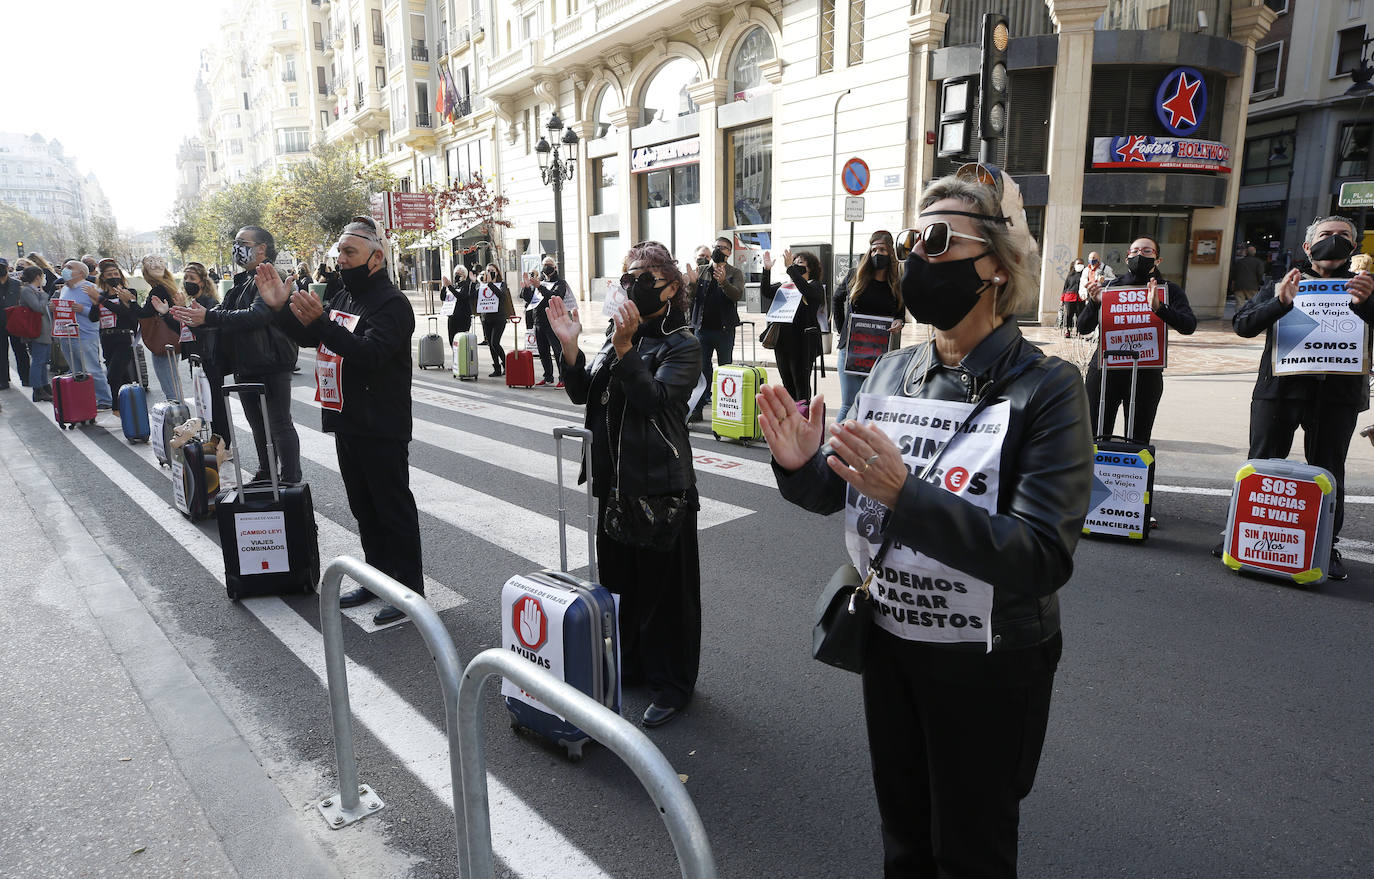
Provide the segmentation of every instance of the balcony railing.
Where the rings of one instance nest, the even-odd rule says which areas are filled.
[[[434,122],[433,117],[430,113],[424,112],[415,114],[415,128],[432,129],[434,126]]]
[[[394,68],[400,64],[400,53],[393,51],[388,51],[386,55],[388,68]]]
[[[281,77],[282,81],[288,83],[294,83],[297,79],[297,74],[293,71],[282,72]]]
[[[429,59],[429,52],[427,46],[423,43],[413,43],[410,52],[411,60],[416,61],[423,61],[427,62]]]
[[[325,48],[325,42],[322,37],[321,39],[314,40],[314,46],[317,51],[323,52]]]
[[[360,110],[362,109],[364,102],[364,95],[360,92],[357,96],[355,100],[355,109]]]
[[[385,46],[384,35],[379,33],[374,33],[372,36],[372,41],[373,45],[378,46]]]

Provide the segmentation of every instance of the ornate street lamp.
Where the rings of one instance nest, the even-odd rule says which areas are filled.
[[[1374,91],[1374,83],[1370,83],[1374,76],[1374,67],[1372,67],[1369,49],[1374,38],[1367,38],[1362,42],[1360,63],[1350,74],[1353,84],[1344,92],[1348,96],[1360,95],[1365,96]]]
[[[565,271],[563,239],[562,192],[564,182],[574,179],[579,137],[571,128],[566,129],[556,112],[551,115],[546,127],[550,138],[541,137],[535,148],[543,183],[553,187],[554,197],[556,257],[560,273]],[[551,146],[549,139],[556,142]],[[557,134],[563,132],[561,139]]]

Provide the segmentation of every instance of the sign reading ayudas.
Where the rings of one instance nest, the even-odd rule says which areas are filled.
[[[1351,297],[1344,278],[1330,279],[1307,279],[1299,282],[1293,308],[1276,322],[1273,350],[1273,371],[1274,375],[1325,374],[1361,375],[1369,370],[1368,325],[1350,309]]]
[[[571,590],[552,589],[522,575],[508,579],[502,590],[502,646],[549,672],[559,680],[566,680],[564,658],[563,619],[568,607],[577,599],[577,593]],[[527,693],[503,677],[501,695],[525,702],[544,712],[556,713]]]

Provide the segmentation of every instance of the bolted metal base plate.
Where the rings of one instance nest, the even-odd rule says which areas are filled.
[[[328,825],[333,829],[339,829],[378,812],[384,807],[383,800],[367,785],[360,785],[358,789],[359,793],[359,802],[357,808],[348,811],[343,808],[340,795],[336,793],[317,802],[316,807]]]

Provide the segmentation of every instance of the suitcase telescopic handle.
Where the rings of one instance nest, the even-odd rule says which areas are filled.
[[[237,393],[241,396],[246,392],[257,393],[262,412],[262,420],[274,503],[280,501],[280,494],[277,465],[274,445],[272,441],[270,425],[266,400],[265,385],[261,383],[236,383],[223,385],[222,390],[223,394]],[[226,400],[225,415],[229,431],[231,444],[234,448],[233,459],[240,498],[246,497],[247,489],[243,481],[240,459],[242,453],[237,440],[231,409]]]
[[[173,345],[169,344],[165,346],[166,355],[169,359],[173,381],[173,389],[178,399],[184,401],[184,393],[181,385],[177,362],[176,361],[176,350]]]
[[[1126,434],[1127,438],[1133,437],[1136,408],[1136,397],[1139,362],[1141,355],[1138,350],[1131,348],[1119,348],[1115,349],[1104,349],[1102,353],[1101,376],[1097,430],[1097,437],[1104,437],[1107,368],[1106,357],[1125,357],[1130,359],[1132,363],[1130,401],[1127,415]]]
[[[597,582],[597,569],[595,549],[596,523],[595,498],[593,494],[589,460],[592,433],[588,428],[570,427],[559,427],[554,429],[558,498],[560,560],[562,571],[568,571],[567,548],[567,516],[564,500],[563,457],[561,453],[562,439],[575,437],[581,440],[581,452],[582,464],[587,470],[587,522],[589,581]]]

